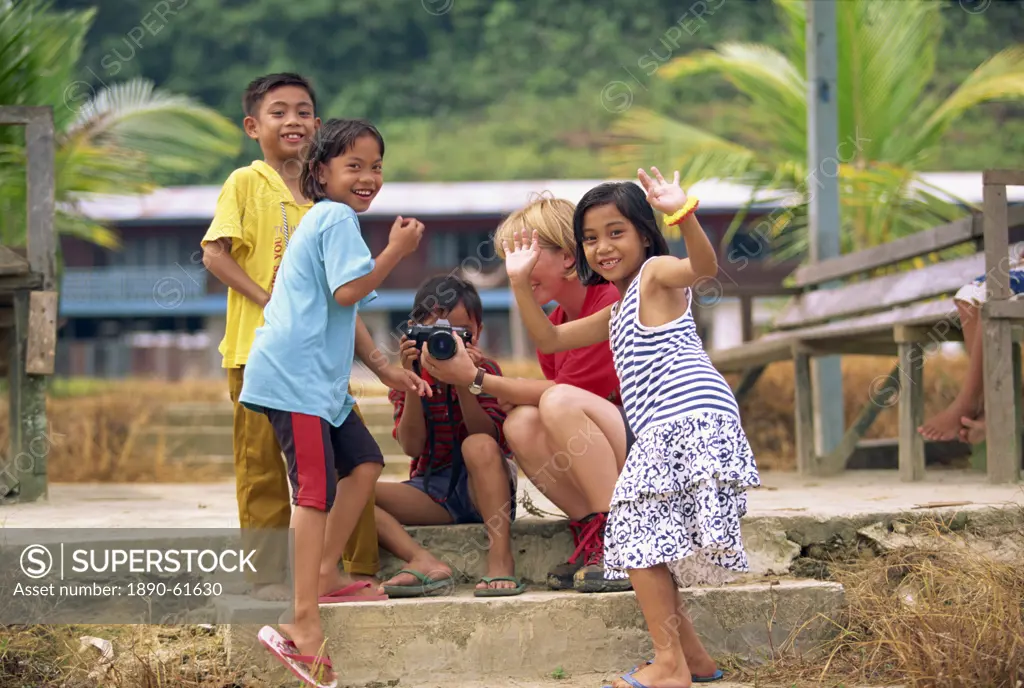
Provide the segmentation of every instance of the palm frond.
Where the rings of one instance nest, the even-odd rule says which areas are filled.
[[[1003,99],[1024,100],[1024,45],[1017,45],[999,52],[981,65],[940,105],[925,118],[919,115],[924,124],[912,132],[908,144],[914,151],[921,151],[935,146],[950,126],[968,110],[982,103]]]
[[[646,108],[634,107],[614,124],[609,135],[610,146],[605,149],[603,156],[613,174],[620,176],[632,176],[637,168],[646,165],[651,160],[665,160],[667,165],[680,171],[681,183],[689,185],[706,178],[731,178],[743,175],[756,158],[755,153],[744,147],[687,124],[667,118]]]
[[[802,72],[780,52],[768,46],[742,43],[722,43],[713,51],[702,51],[674,59],[657,72],[658,76],[667,79],[677,79],[701,73],[713,72],[718,74],[751,100],[753,107],[771,114],[774,126],[766,133],[776,148],[792,156],[804,148],[807,134],[806,83]]]
[[[89,145],[129,150],[139,153],[145,158],[151,170],[178,172],[198,171],[208,167],[211,155],[216,157],[237,155],[241,145],[241,133],[235,125],[218,113],[202,106],[186,96],[164,93],[154,89],[152,82],[142,79],[133,79],[101,90],[79,110],[65,137],[71,140],[87,140]]]

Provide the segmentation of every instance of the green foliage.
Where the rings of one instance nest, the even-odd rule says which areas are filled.
[[[714,74],[729,83],[763,119],[765,137],[756,147],[744,143],[739,136],[718,136],[655,108],[633,107],[612,127],[616,139],[606,160],[621,175],[649,161],[669,156],[667,165],[680,169],[686,184],[713,177],[740,181],[760,190],[795,191],[799,200],[787,214],[773,219],[769,232],[779,240],[782,258],[805,253],[807,246],[806,228],[808,204],[820,177],[838,174],[843,215],[841,233],[845,251],[863,248],[953,219],[961,210],[923,186],[917,174],[934,155],[945,134],[968,112],[987,101],[1024,101],[1024,44],[1008,47],[987,59],[948,93],[932,89],[942,31],[941,4],[927,0],[845,0],[837,5],[838,53],[837,85],[839,145],[828,168],[810,170],[807,166],[807,126],[804,0],[776,0],[790,42],[781,50],[763,44],[727,42],[674,59],[658,69],[657,77],[670,81],[685,81],[699,75]]]
[[[759,152],[775,142],[768,120],[724,81],[706,74],[671,83],[650,72],[669,60],[723,43],[767,45],[792,60],[803,53],[803,34],[783,18],[792,8],[765,0],[709,0],[705,2],[580,0],[379,0],[371,5],[353,0],[171,0],[141,5],[132,0],[57,0],[61,8],[96,8],[78,76],[95,86],[139,75],[175,92],[188,93],[236,122],[241,122],[240,93],[253,77],[270,71],[293,70],[309,75],[319,91],[321,116],[366,116],[376,121],[388,139],[387,178],[409,180],[506,179],[555,176],[606,177],[611,173],[597,151],[615,115],[602,100],[603,89],[617,81],[630,87],[633,108],[647,108]],[[946,30],[933,57],[936,66],[926,92],[944,98],[982,62],[1024,36],[1024,3],[993,1],[984,12],[971,14],[956,0],[936,0]],[[995,102],[976,109],[970,120],[954,123],[919,169],[978,169],[986,166],[1019,164],[1024,155],[1024,107]],[[254,143],[246,139],[241,155],[223,163],[207,160],[206,172],[165,174],[158,181],[180,183],[220,183],[232,168],[260,156]],[[439,16],[426,9],[451,7]]]
[[[0,0],[0,97],[0,103],[18,105],[48,105],[53,109],[55,133],[55,196],[60,208],[55,219],[57,231],[107,246],[116,246],[116,236],[109,230],[83,218],[72,210],[75,196],[81,193],[136,193],[152,189],[158,175],[204,173],[212,162],[234,159],[240,147],[240,130],[228,119],[188,97],[157,90],[149,80],[137,78],[97,87],[77,78],[84,38],[95,15],[94,11],[56,11],[45,0]],[[0,127],[0,236],[4,244],[21,245],[25,239],[25,152],[23,132],[14,127]]]

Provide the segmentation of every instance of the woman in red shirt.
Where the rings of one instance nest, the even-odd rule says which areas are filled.
[[[548,585],[553,588],[593,592],[629,590],[629,581],[606,580],[603,573],[604,528],[614,487],[633,439],[626,424],[610,347],[607,342],[557,354],[536,353],[546,380],[512,378],[480,374],[482,390],[512,407],[504,426],[504,434],[519,466],[540,491],[568,516],[576,547],[568,561],[548,573]],[[534,296],[538,304],[558,303],[550,318],[556,325],[591,315],[620,300],[614,284],[583,287],[576,278],[573,224],[574,204],[566,200],[542,197],[510,215],[495,232],[494,245],[503,260],[502,239],[511,242],[513,233],[527,229],[539,232],[542,254],[532,273]],[[432,374],[453,384],[468,384],[476,380],[479,372],[461,351],[452,360],[435,362]]]

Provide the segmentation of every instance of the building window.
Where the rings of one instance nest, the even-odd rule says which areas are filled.
[[[433,268],[451,268],[459,263],[459,235],[451,232],[445,232],[431,235],[428,247],[428,263]]]

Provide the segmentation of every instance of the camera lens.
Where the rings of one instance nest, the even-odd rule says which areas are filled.
[[[436,331],[427,338],[427,350],[432,357],[438,360],[447,360],[453,357],[457,351],[456,344],[454,337],[449,331]]]

